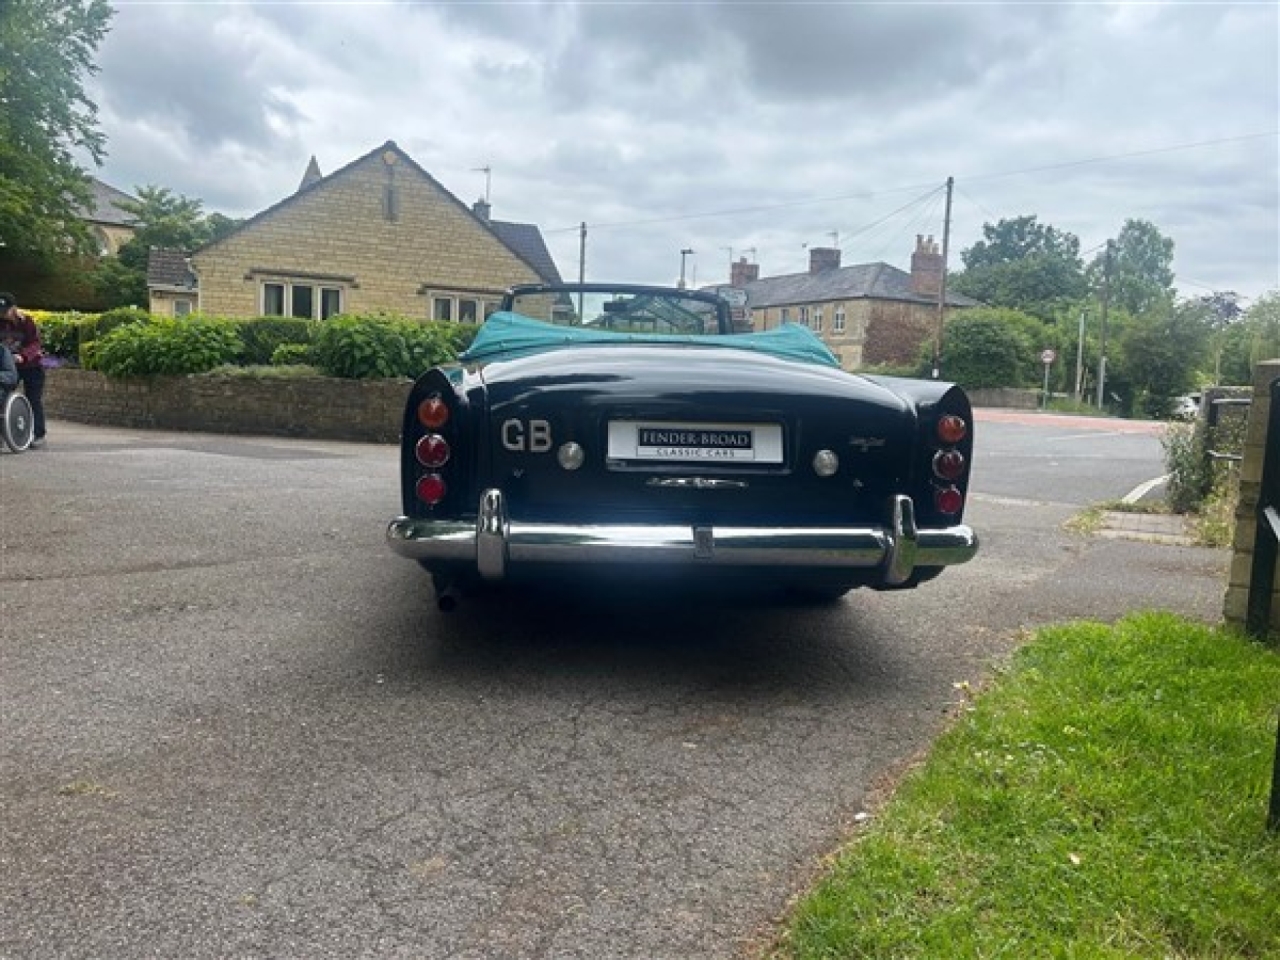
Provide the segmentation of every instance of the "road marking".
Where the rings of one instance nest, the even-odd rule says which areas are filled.
[[[1136,487],[1122,498],[1122,502],[1128,504],[1136,503],[1149,493],[1154,488],[1164,483],[1169,479],[1169,475],[1165,475],[1148,481]]]

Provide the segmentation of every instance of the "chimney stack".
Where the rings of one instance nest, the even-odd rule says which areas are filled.
[[[923,296],[938,297],[941,293],[943,269],[943,259],[937,244],[932,236],[917,235],[917,244],[911,259],[910,289],[912,293]]]
[[[487,223],[490,219],[491,209],[491,204],[487,201],[483,199],[479,199],[473,204],[472,211],[478,218]]]
[[[729,285],[733,287],[740,287],[759,278],[759,264],[748,263],[746,257],[741,257],[740,260],[731,264],[730,281]]]
[[[841,252],[838,248],[822,247],[815,247],[810,249],[810,257],[809,274],[818,274],[832,270],[839,269],[841,261]]]

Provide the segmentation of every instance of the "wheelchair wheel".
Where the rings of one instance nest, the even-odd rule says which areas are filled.
[[[15,452],[22,452],[28,449],[33,440],[34,420],[31,404],[21,392],[11,392],[4,401],[2,413],[0,413],[0,434],[5,444]]]

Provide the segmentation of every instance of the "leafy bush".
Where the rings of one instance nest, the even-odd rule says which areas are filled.
[[[45,353],[73,362],[79,362],[80,344],[83,330],[88,320],[96,320],[96,315],[87,315],[74,312],[40,314],[35,318]]]
[[[307,319],[284,317],[260,317],[238,323],[239,332],[244,345],[243,362],[250,365],[275,363],[273,358],[277,348],[283,345],[310,345],[317,322]]]
[[[314,351],[313,346],[309,343],[288,342],[279,344],[272,353],[270,359],[270,363],[273,367],[311,364]]]
[[[1169,423],[1161,439],[1165,454],[1165,463],[1168,474],[1166,497],[1172,510],[1177,513],[1185,513],[1195,510],[1210,492],[1211,480],[1205,443],[1203,419],[1192,423]]]
[[[475,326],[440,322],[424,323],[388,314],[335,317],[320,326],[315,338],[312,360],[327,375],[353,379],[416,377],[432,366],[456,360],[458,352],[475,336]]]
[[[152,318],[150,322],[139,322],[116,328],[95,342],[91,354],[92,366],[112,377],[138,377],[200,373],[237,360],[243,348],[235,326],[229,323],[199,319]]]
[[[970,389],[1025,386],[1035,362],[1035,350],[1023,326],[1001,315],[1012,311],[975,309],[965,311],[948,322],[942,348],[941,365],[944,378]]]

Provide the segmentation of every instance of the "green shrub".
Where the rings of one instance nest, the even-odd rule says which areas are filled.
[[[311,360],[327,375],[353,379],[416,377],[433,366],[455,361],[460,350],[470,343],[477,329],[473,325],[438,322],[421,322],[389,314],[368,314],[336,317],[320,325],[315,337]]]
[[[88,320],[96,319],[96,315],[88,315],[72,312],[43,314],[36,320],[45,353],[78,364],[82,331]]]
[[[1013,311],[974,309],[962,312],[948,322],[942,348],[941,365],[943,377],[968,389],[1007,387],[1020,387],[1027,384],[1035,353],[1029,337],[1021,324],[1012,321],[1007,315]]]
[[[93,367],[112,377],[139,377],[201,373],[237,360],[243,348],[235,325],[206,319],[157,318],[145,322],[136,322],[115,329],[93,343],[90,357]]]
[[[239,332],[244,345],[243,362],[248,365],[264,365],[275,362],[273,358],[277,348],[283,345],[310,345],[317,322],[308,319],[285,317],[260,317],[238,323]]]
[[[271,366],[311,365],[314,349],[311,343],[287,342],[279,344],[273,351],[270,358]]]
[[[1201,419],[1191,423],[1170,423],[1166,428],[1161,440],[1165,455],[1165,463],[1168,474],[1166,497],[1170,507],[1176,513],[1191,512],[1198,508],[1208,494],[1211,486],[1211,479],[1206,452],[1204,421]]]

